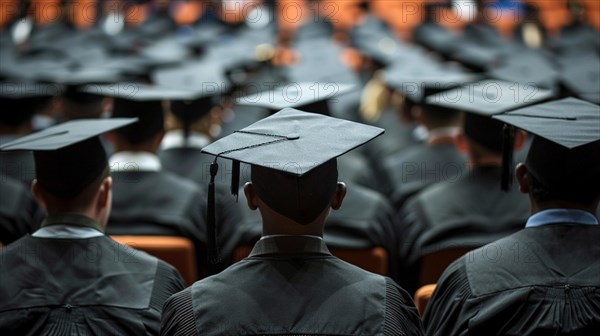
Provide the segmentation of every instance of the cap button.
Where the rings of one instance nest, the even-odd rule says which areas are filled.
[[[297,133],[292,133],[286,136],[287,140],[296,140],[300,138],[299,134]]]

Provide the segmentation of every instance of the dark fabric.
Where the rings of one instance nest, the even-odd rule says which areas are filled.
[[[325,245],[314,238],[284,237],[285,243],[270,243],[271,247],[262,246],[266,240],[258,242],[251,256],[233,265],[218,275],[199,281],[188,289],[173,296],[167,301],[162,325],[170,329],[163,329],[163,335],[182,335],[177,331],[194,330],[191,323],[195,323],[196,334],[207,335],[268,335],[421,335],[421,321],[408,294],[389,279],[362,270],[328,254]],[[301,246],[294,254],[277,252],[277,246],[288,246],[289,243]],[[193,321],[178,318],[174,321],[170,319],[183,314],[190,315],[189,309],[193,309]],[[268,240],[276,240],[281,238],[269,238]]]
[[[433,185],[417,194],[407,202],[399,212],[395,219],[399,248],[399,259],[403,275],[400,284],[409,291],[416,291],[416,280],[419,270],[419,259],[427,254],[448,248],[463,247],[479,247],[515,232],[524,226],[530,212],[529,199],[514,188],[508,194],[499,189],[500,167],[476,167],[457,182],[444,182]]]
[[[441,278],[425,313],[424,320],[429,335],[596,335],[600,327],[600,247],[597,243],[600,239],[600,227],[596,226],[564,223],[524,229],[512,235],[471,252],[448,267]]]
[[[36,177],[33,153],[29,151],[12,151],[10,152],[0,152],[0,178],[4,179],[5,176],[13,178],[23,183],[26,188],[30,188],[32,180]],[[3,145],[19,138],[21,136],[5,135],[0,135],[0,145]]]
[[[215,178],[216,190],[216,208],[215,212],[218,235],[218,241],[220,253],[220,257],[227,260],[230,256],[235,247],[239,245],[239,231],[237,228],[242,221],[242,215],[237,204],[237,199],[231,195],[230,188],[232,165],[230,160],[219,160],[219,170]],[[162,164],[163,170],[173,173],[181,177],[189,179],[195,182],[202,191],[207,190],[210,179],[210,165],[214,160],[214,156],[202,153],[200,149],[179,147],[160,151],[158,154]],[[249,166],[245,166],[249,168],[241,171],[241,180],[243,181],[250,176]]]
[[[111,213],[106,231],[110,235],[155,235],[178,236],[190,239],[195,245],[200,277],[203,277],[213,272],[209,266],[206,259],[206,194],[192,182],[188,180],[167,172],[137,171],[139,172],[113,172],[113,201]],[[225,255],[232,251],[221,251]],[[220,235],[219,238],[228,239]],[[227,233],[227,228],[222,230]]]
[[[5,246],[27,234],[35,231],[40,225],[43,215],[43,211],[36,203],[29,189],[23,186],[20,182],[9,177],[4,177],[0,182],[0,240]]]
[[[177,272],[169,265],[140,251],[134,250],[119,244],[104,236],[86,239],[50,239],[27,236],[0,250],[0,334],[7,335],[114,335],[129,335],[158,334],[160,315],[164,301],[172,294],[184,288],[183,281]]]
[[[355,249],[362,249],[380,246],[388,250],[389,262],[389,274],[395,281],[397,277],[397,254],[396,235],[393,225],[393,211],[391,205],[381,194],[358,185],[351,183],[347,183],[347,193],[340,209],[331,211],[325,223],[324,238],[329,246],[340,248]],[[245,196],[241,191],[238,205],[244,219],[239,225],[240,239],[243,243],[248,244],[252,243],[259,239],[262,233],[262,220],[258,211],[253,211],[248,208]]]
[[[35,151],[34,154],[37,180],[40,186],[46,191],[54,195],[64,199],[71,199],[79,194],[95,180],[96,180],[107,167],[107,158],[102,144],[97,136],[87,140],[79,142],[57,150],[47,151]]]
[[[455,144],[451,144],[432,145],[418,145],[399,152],[385,159],[383,164],[384,172],[380,177],[382,180],[381,184],[384,189],[384,193],[388,195],[395,209],[400,209],[407,199],[421,190],[430,185],[439,182],[446,181],[453,182],[459,180],[463,175],[468,173],[466,160],[464,156],[456,150]]]

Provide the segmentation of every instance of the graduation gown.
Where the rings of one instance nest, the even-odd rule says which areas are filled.
[[[164,262],[143,252],[120,245],[104,235],[85,239],[39,238],[28,235],[0,250],[0,334],[5,335],[158,335],[159,322],[163,304],[168,297],[184,288],[183,281],[175,269]]]
[[[230,160],[218,160],[219,170],[215,179],[216,189],[215,215],[216,219],[220,257],[225,259],[229,259],[232,252],[239,243],[239,231],[237,228],[242,220],[243,216],[236,203],[236,198],[231,195],[230,188],[232,165]],[[210,180],[210,165],[214,160],[214,156],[202,153],[200,148],[186,147],[172,147],[167,149],[159,151],[158,155],[161,161],[163,169],[182,177],[186,178],[195,182],[201,190],[207,190]],[[247,170],[241,171],[242,177],[242,181],[245,174],[249,177],[250,172]]]
[[[600,233],[599,225],[589,225],[564,223],[527,228],[505,238],[471,252],[459,259],[446,269],[437,286],[424,317],[428,335],[523,335],[596,335],[600,329]]]
[[[465,157],[457,151],[453,143],[448,144],[432,145],[418,145],[395,154],[385,159],[383,164],[384,174],[382,174],[383,182],[380,184],[385,188],[384,193],[388,195],[395,209],[399,209],[406,200],[410,197],[431,184],[443,181],[455,181],[461,178],[463,174],[467,174],[467,167]]]
[[[424,255],[448,248],[459,247],[479,247],[513,233],[522,228],[530,214],[530,207],[528,197],[514,188],[508,193],[501,190],[499,184],[501,172],[500,167],[476,167],[459,181],[438,183],[427,188],[417,194],[406,203],[395,218],[401,267],[404,270],[401,285],[409,291],[416,290],[416,278],[419,272],[419,259]]]
[[[25,188],[21,183],[9,177],[5,177],[0,184],[0,216],[0,243],[6,245],[39,228],[43,215],[43,211],[36,203],[29,189]]]
[[[206,259],[206,194],[192,182],[165,171],[118,171],[112,172],[113,182],[113,200],[111,213],[106,231],[110,235],[152,235],[181,236],[189,239],[193,242],[196,250],[200,276],[207,276],[209,268]]]
[[[4,179],[6,176],[17,180],[23,183],[28,188],[30,188],[32,180],[36,177],[34,160],[32,152],[28,151],[14,151],[10,152],[0,152],[0,178]],[[20,136],[1,135],[0,138],[0,145],[8,143],[19,138]]]
[[[314,237],[284,236],[263,239],[256,244],[250,256],[217,275],[197,282],[187,289],[171,297],[166,303],[161,323],[161,335],[261,335],[265,334],[292,335],[422,335],[420,319],[408,294],[390,279],[362,270],[331,255],[322,241]]]
[[[349,249],[362,249],[380,246],[388,250],[390,276],[396,280],[398,274],[396,249],[397,251],[396,238],[393,223],[393,211],[388,201],[380,194],[367,188],[351,183],[347,183],[347,192],[341,208],[337,210],[332,210],[326,220],[324,232],[324,239],[328,246]],[[262,236],[262,219],[258,211],[253,211],[248,208],[244,194],[240,192],[240,199],[238,204],[244,216],[244,221],[240,224],[241,241],[248,245],[255,242]]]

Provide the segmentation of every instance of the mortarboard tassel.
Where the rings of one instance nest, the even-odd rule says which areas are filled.
[[[231,187],[230,188],[232,195],[236,195],[236,203],[238,199],[239,184],[240,174],[240,162],[236,160],[233,160],[232,173]]]
[[[217,247],[217,241],[216,222],[215,209],[216,205],[215,198],[215,178],[218,171],[217,156],[213,162],[210,166],[210,180],[208,190],[208,200],[207,217],[208,221],[207,226],[207,254],[209,263],[213,264],[217,264],[219,261],[219,255]]]
[[[501,183],[501,187],[503,191],[509,191],[511,187],[513,178],[513,155],[514,147],[515,127],[505,124],[503,128],[502,156],[502,164]]]

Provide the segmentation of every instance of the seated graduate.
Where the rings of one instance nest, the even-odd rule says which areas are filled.
[[[457,137],[456,143],[459,150],[466,153],[469,169],[456,179],[438,183],[422,190],[406,202],[398,214],[395,224],[399,241],[399,259],[403,268],[408,276],[401,278],[408,283],[400,283],[409,291],[418,289],[417,279],[420,269],[420,259],[425,255],[448,248],[473,248],[481,246],[517,231],[525,223],[530,209],[526,197],[518,192],[506,193],[495,187],[501,180],[501,170],[503,139],[503,124],[490,118],[493,115],[551,97],[550,91],[533,88],[527,91],[521,85],[517,94],[510,90],[513,83],[498,81],[483,81],[429,96],[426,100],[427,104],[465,111],[461,132]],[[519,132],[514,142],[513,150],[519,149],[525,141],[525,133]]]
[[[33,181],[32,190],[37,200],[46,210],[48,215],[39,230],[16,241],[0,250],[0,335],[98,334],[136,335],[158,334],[160,316],[164,301],[171,295],[184,288],[182,279],[174,268],[152,256],[116,243],[103,233],[111,210],[112,184],[105,152],[97,135],[134,122],[134,118],[109,120],[75,121],[57,125],[2,146],[2,150],[34,150],[37,179]]]
[[[153,235],[180,236],[190,239],[194,244],[196,251],[200,277],[213,273],[206,261],[206,211],[205,207],[206,193],[192,181],[163,170],[157,154],[164,132],[164,99],[185,95],[181,92],[137,83],[129,86],[121,84],[116,87],[94,87],[115,97],[113,105],[112,118],[128,118],[135,117],[139,119],[137,123],[118,129],[109,135],[113,140],[115,152],[109,159],[113,177],[113,206],[107,229],[108,234],[123,235]]]
[[[331,209],[340,209],[347,187],[338,180],[336,157],[381,134],[382,129],[312,113],[287,108],[206,147],[205,151],[216,156],[252,164],[252,182],[246,184],[244,190],[249,208],[259,210],[263,219],[263,236],[256,244],[250,256],[216,275],[197,282],[189,288],[171,297],[165,305],[160,334],[173,335],[182,333],[204,335],[241,334],[334,334],[422,335],[421,323],[410,297],[391,279],[362,270],[331,255],[322,239],[325,220]]]
[[[525,163],[517,164],[516,175],[520,191],[529,195],[532,212],[523,230],[471,252],[456,261],[447,268],[438,284],[424,316],[424,321],[429,335],[596,335],[600,327],[600,227],[594,213],[600,201],[600,107],[574,98],[560,100],[525,108],[494,117],[498,120],[536,134]]]
[[[429,185],[446,180],[455,180],[462,175],[462,171],[466,169],[466,162],[463,154],[458,151],[454,145],[454,138],[460,129],[462,112],[457,110],[431,105],[425,103],[426,97],[432,94],[450,89],[476,80],[477,76],[432,60],[424,59],[409,65],[400,64],[385,71],[383,76],[387,84],[404,95],[405,99],[411,102],[412,107],[409,113],[425,131],[425,142],[414,145],[390,155],[382,160],[380,178],[380,188],[390,199],[397,211],[408,198]]]
[[[326,219],[325,230],[325,241],[329,246],[348,249],[363,249],[379,246],[384,248],[388,253],[389,258],[388,275],[394,279],[398,277],[397,262],[394,252],[397,248],[393,225],[393,210],[387,199],[381,194],[364,186],[365,182],[373,179],[368,163],[357,151],[345,154],[337,159],[339,177],[347,184],[348,189],[343,206]],[[237,100],[238,104],[258,105],[268,107],[273,113],[288,105],[297,109],[329,116],[331,111],[329,105],[341,96],[354,90],[352,85],[333,83],[307,82],[298,82],[279,86],[270,90],[242,97]],[[246,244],[253,244],[261,237],[261,219],[258,213],[250,210],[242,201],[238,206],[244,215],[243,222],[238,226],[242,236],[241,240]],[[244,166],[242,182],[247,182],[250,174],[250,166]]]
[[[0,152],[0,194],[2,195],[0,205],[0,242],[6,245],[29,233],[33,232],[38,229],[44,215],[43,210],[37,205],[30,190],[31,182],[35,177],[35,167],[32,152],[19,151],[21,152]],[[57,92],[58,88],[48,85],[20,82],[2,82],[0,86],[0,104],[4,107],[0,115],[0,145],[8,143],[32,132],[32,116],[49,105],[52,98]]]

